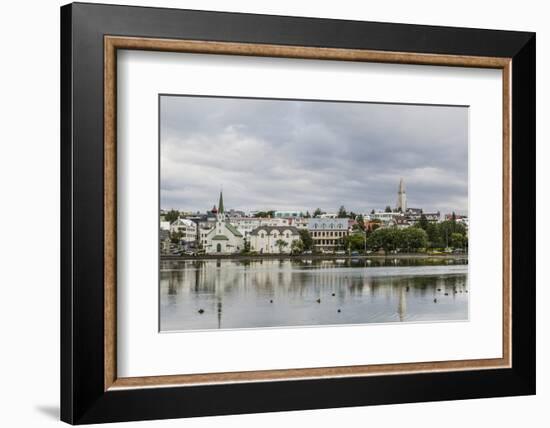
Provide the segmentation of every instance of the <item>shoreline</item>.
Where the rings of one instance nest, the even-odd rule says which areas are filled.
[[[205,260],[296,260],[325,260],[348,259],[421,259],[433,258],[447,260],[468,259],[468,254],[437,254],[415,253],[401,253],[397,254],[388,254],[350,255],[318,254],[303,255],[279,254],[251,255],[232,254],[191,256],[185,255],[181,256],[165,255],[160,256],[160,261],[185,261],[192,260],[196,261]]]

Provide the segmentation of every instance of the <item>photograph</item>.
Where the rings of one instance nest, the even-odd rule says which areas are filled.
[[[8,426],[115,423],[179,424],[169,419],[189,418],[189,423],[263,426],[388,424],[426,425],[427,410],[434,425],[452,416],[457,427],[479,422],[478,414],[488,414],[504,428],[521,425],[525,415],[540,416],[545,397],[537,387],[550,371],[540,370],[540,317],[547,314],[537,310],[540,287],[537,250],[544,247],[545,203],[537,205],[538,183],[538,116],[540,48],[549,34],[542,17],[524,4],[504,8],[466,6],[449,11],[430,4],[371,4],[347,8],[334,2],[269,6],[237,0],[235,5],[163,4],[159,2],[36,4],[32,12],[6,21],[9,32],[23,39],[6,46],[15,53],[7,90],[14,93],[5,147],[21,152],[23,165],[7,154],[9,215],[6,232],[13,235],[6,265],[14,267],[7,283],[6,329],[18,352],[7,353],[8,388],[24,398],[8,408]],[[39,239],[54,248],[34,258],[33,270],[42,274],[33,289],[20,282],[29,267],[28,244],[16,227],[35,223],[39,206],[41,223],[56,223]],[[30,366],[21,355],[35,355],[38,348],[46,356]],[[29,395],[21,371],[35,380]],[[27,78],[37,65],[42,64],[39,78]],[[34,316],[23,317],[21,302]],[[39,31],[16,31],[17,24]],[[23,333],[38,331],[29,341]],[[38,114],[27,115],[29,104]]]
[[[324,100],[273,99],[159,94],[160,199],[159,204],[160,303],[159,330],[165,332],[200,330],[424,322],[468,321],[468,106],[379,103]]]

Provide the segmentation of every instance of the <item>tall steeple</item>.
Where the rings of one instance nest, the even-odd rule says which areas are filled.
[[[223,193],[224,192],[220,191],[219,201],[218,208],[218,212],[220,213],[224,213],[223,198]]]
[[[407,204],[405,187],[403,178],[401,178],[400,181],[398,191],[397,205],[397,209],[402,212],[405,212],[407,209]]]
[[[220,191],[219,201],[216,215],[218,223],[222,223],[225,222],[225,215],[223,201],[223,193],[224,192]]]

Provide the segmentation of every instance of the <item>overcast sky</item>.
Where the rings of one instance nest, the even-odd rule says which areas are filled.
[[[223,187],[225,207],[247,211],[268,209],[313,211],[317,207],[329,212],[337,211],[340,204],[357,213],[383,208],[387,205],[396,206],[398,184],[401,176],[405,182],[409,207],[448,212],[467,213],[468,201],[468,108],[462,107],[246,99],[161,96],[161,208],[205,212],[218,202],[219,190]]]

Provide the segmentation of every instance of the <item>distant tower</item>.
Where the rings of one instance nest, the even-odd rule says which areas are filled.
[[[402,177],[400,180],[398,191],[397,206],[397,210],[401,211],[402,212],[406,212],[407,208],[407,204],[405,187],[404,182]]]

